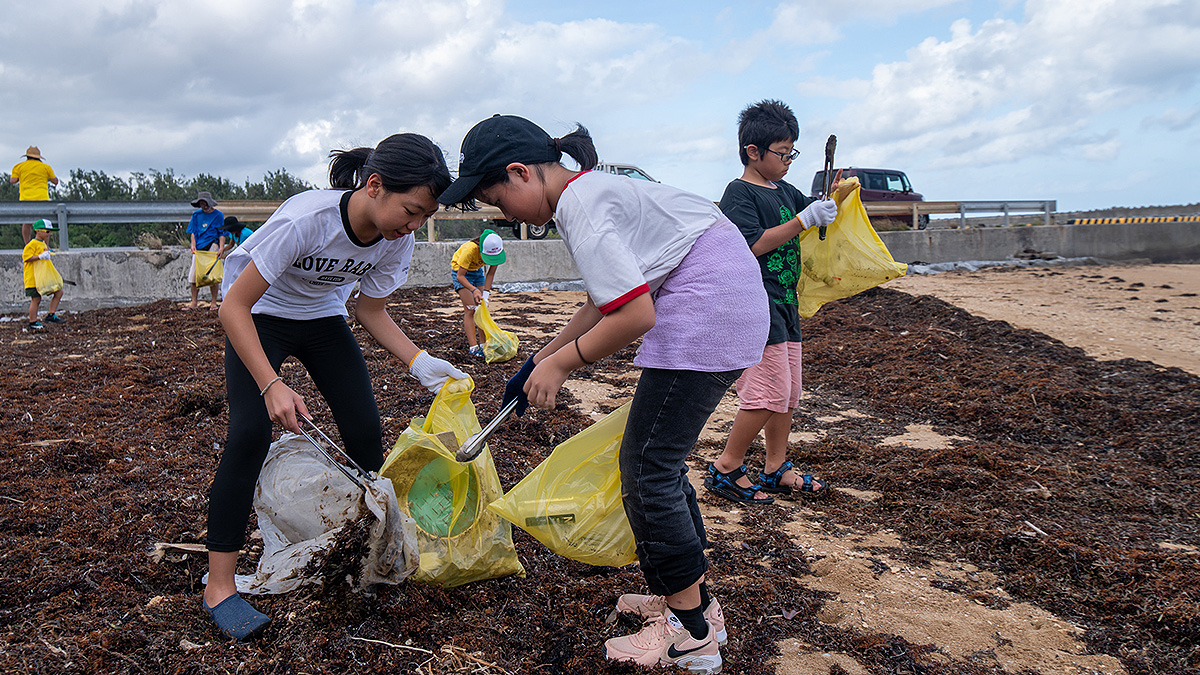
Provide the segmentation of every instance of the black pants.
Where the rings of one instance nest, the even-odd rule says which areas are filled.
[[[378,471],[383,462],[381,421],[365,362],[359,346],[344,318],[336,316],[310,320],[295,320],[257,314],[253,318],[260,342],[271,365],[277,371],[288,356],[294,356],[305,366],[314,383],[331,409],[347,453],[367,471]],[[229,426],[226,445],[211,486],[206,546],[212,552],[231,552],[240,550],[245,542],[246,523],[251,510],[257,480],[271,443],[274,429],[257,384],[227,339],[225,350],[225,365],[229,411]],[[315,412],[309,400],[310,412]]]
[[[619,455],[623,503],[634,537],[641,569],[651,592],[656,595],[672,595],[688,588],[704,574],[708,566],[704,551],[707,539],[694,488],[688,480],[686,460],[705,424],[727,390],[741,374],[741,370],[714,373],[693,371],[644,368],[635,391]]]

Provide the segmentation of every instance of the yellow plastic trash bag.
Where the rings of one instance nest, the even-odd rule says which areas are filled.
[[[621,566],[637,561],[633,535],[622,504],[618,455],[630,407],[628,403],[556,447],[548,458],[510,490],[504,498],[490,504],[489,508],[528,532],[557,554],[592,565]]]
[[[476,308],[474,317],[476,325],[484,332],[485,338],[483,349],[486,363],[493,363],[504,362],[511,359],[518,353],[519,339],[511,332],[501,329],[490,316],[486,301],[481,301]]]
[[[63,278],[50,260],[37,260],[32,263],[32,271],[36,288],[39,294],[45,296],[52,295],[62,289],[63,285]]]
[[[861,201],[859,180],[855,177],[841,181],[833,196],[838,203],[838,212],[834,221],[828,226],[826,239],[821,241],[816,226],[800,234],[801,272],[797,287],[799,315],[806,318],[811,317],[827,302],[851,296],[906,274],[907,265],[895,261],[872,227]]]
[[[221,283],[223,275],[223,262],[215,252],[201,250],[195,252],[195,286],[202,287]]]
[[[432,402],[427,418],[414,418],[395,444],[379,473],[392,481],[400,508],[416,521],[420,565],[413,579],[447,587],[514,574],[525,575],[515,551],[510,524],[484,507],[501,496],[502,487],[487,446],[476,459],[465,464],[455,460],[456,447],[481,429],[470,397],[475,384],[469,379],[449,380]]]

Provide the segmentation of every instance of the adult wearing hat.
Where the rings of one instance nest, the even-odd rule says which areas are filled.
[[[191,304],[184,307],[188,310],[198,308],[198,287],[196,283],[196,251],[216,251],[219,257],[223,257],[227,241],[227,232],[223,229],[224,221],[224,214],[215,208],[219,204],[208,191],[200,191],[197,197],[190,204],[196,208],[192,215],[186,231],[190,235],[191,249],[193,256],[192,264],[189,269],[188,278],[191,295]],[[211,284],[211,300],[210,309],[214,311],[218,309],[219,284]]]
[[[37,146],[29,146],[24,156],[25,160],[14,166],[10,175],[10,184],[19,184],[19,201],[49,201],[49,184],[58,185],[59,181],[51,166],[44,161]],[[32,237],[32,223],[24,223],[22,227],[22,235],[24,243],[28,244]]]
[[[478,240],[471,240],[463,243],[456,251],[451,259],[452,277],[452,286],[458,292],[464,308],[463,325],[468,344],[468,350],[471,355],[483,357],[483,349],[478,338],[474,316],[475,310],[479,303],[486,300],[492,287],[497,267],[507,259],[501,236],[491,229],[485,229]]]

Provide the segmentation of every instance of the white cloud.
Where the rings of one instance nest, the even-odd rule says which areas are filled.
[[[1122,145],[1117,137],[1098,143],[1069,132],[1073,123],[1146,100],[1160,100],[1194,88],[1200,63],[1200,12],[1192,2],[1157,0],[1133,3],[1116,0],[1029,0],[1023,21],[992,19],[976,27],[965,20],[954,22],[948,40],[928,38],[909,50],[904,61],[876,65],[869,79],[840,83],[815,78],[800,84],[800,91],[809,95],[819,92],[851,100],[837,120],[840,126],[853,128],[864,143],[875,145],[882,162],[913,150],[934,156],[933,165],[952,166],[966,162],[988,164],[1017,161],[1027,156],[1067,151],[1066,143],[1090,159],[1111,158]]]
[[[1200,108],[1193,107],[1189,110],[1182,110],[1175,108],[1168,108],[1158,115],[1143,118],[1141,125],[1143,129],[1152,129],[1159,128],[1171,131],[1182,131],[1194,127],[1200,120]]]

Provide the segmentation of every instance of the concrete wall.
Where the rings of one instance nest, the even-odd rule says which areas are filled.
[[[1200,261],[1200,222],[1070,226],[950,229],[886,232],[879,234],[897,261],[930,263],[969,260],[1005,260],[1027,249],[1069,257],[1093,257],[1116,260],[1144,258],[1159,262]],[[55,263],[65,279],[77,282],[77,286],[66,286],[64,309],[78,309],[149,302],[160,299],[180,300],[191,297],[185,280],[191,256],[186,249],[174,248],[157,251],[130,249],[74,249],[56,256]],[[510,240],[505,245],[509,260],[497,271],[497,283],[570,280],[580,277],[561,240],[524,241]],[[419,242],[410,269],[409,287],[449,285],[449,261],[460,242]],[[23,294],[22,265],[19,251],[0,252],[0,310],[11,313],[29,306]]]
[[[126,248],[91,249],[74,249],[55,255],[54,262],[64,279],[77,282],[75,286],[66,285],[64,293],[64,309],[86,309],[98,307],[147,303],[162,299],[181,300],[190,298],[190,290],[186,281],[191,255],[186,248],[174,247],[155,251]],[[526,281],[555,281],[579,279],[579,274],[561,240],[526,241],[511,240],[504,242],[509,260],[497,270],[496,283]],[[410,268],[408,286],[437,286],[450,284],[450,260],[461,242],[418,242]],[[23,265],[19,251],[2,251],[0,255],[0,311],[11,312],[29,307],[24,295]],[[201,300],[209,296],[202,288]]]
[[[1200,222],[1165,222],[1133,224],[1045,226],[894,231],[879,234],[896,261],[933,263],[972,260],[1006,260],[1027,249],[1045,253],[1051,252],[1063,257],[1093,257],[1114,260],[1144,258],[1158,262],[1191,261],[1200,260]]]

